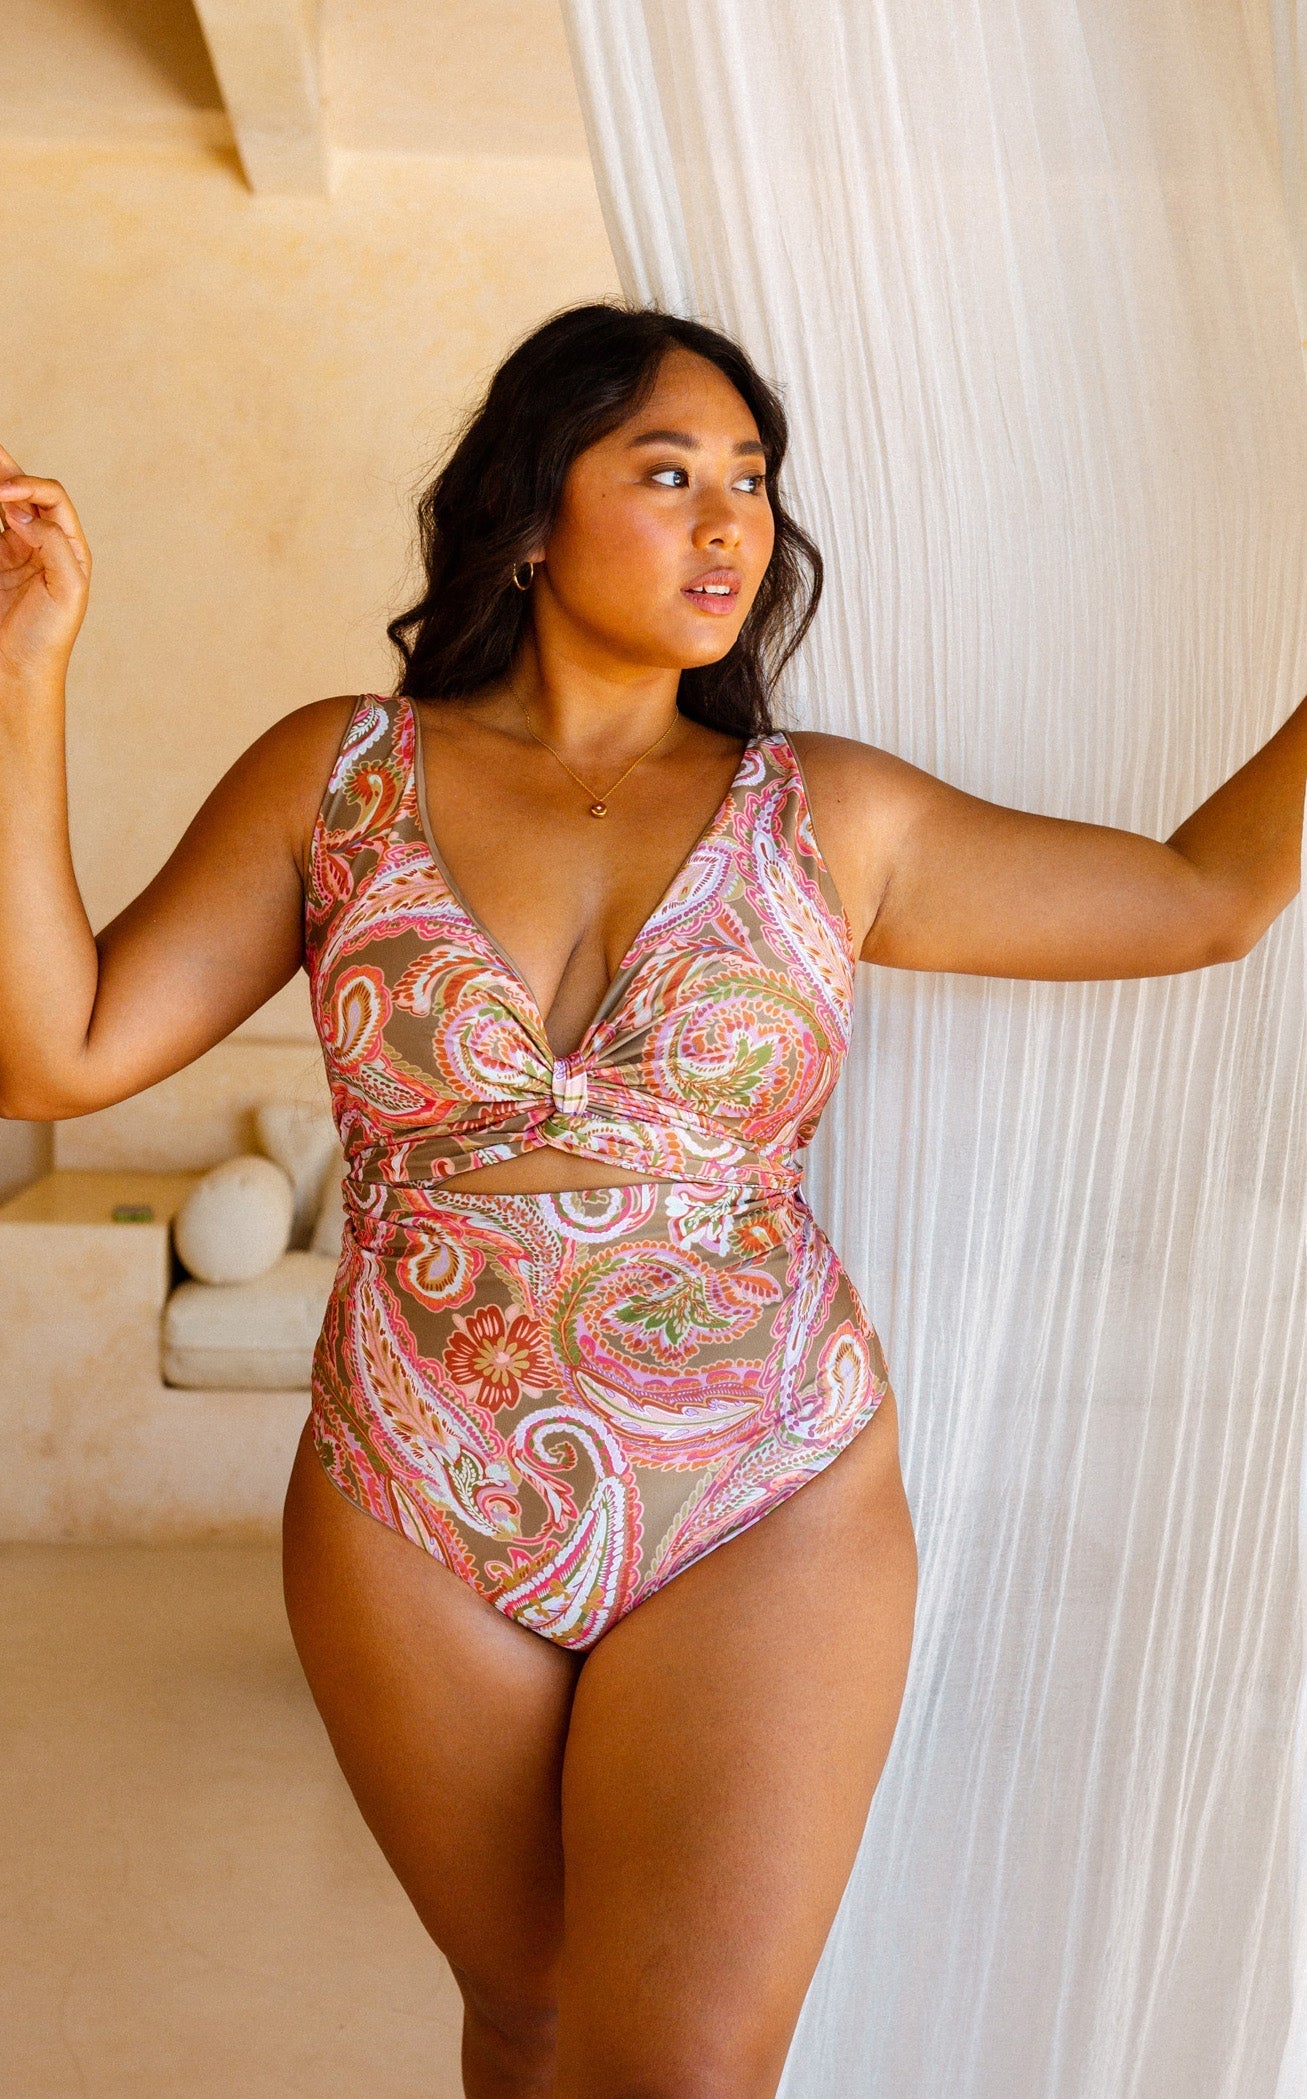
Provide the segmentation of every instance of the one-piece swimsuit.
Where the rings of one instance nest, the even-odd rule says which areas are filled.
[[[357,700],[313,830],[306,909],[306,965],[346,1166],[344,1247],[312,1371],[312,1441],[328,1476],[346,1498],[426,1551],[507,1617],[562,1646],[582,1651],[685,1568],[760,1519],[833,1460],[869,1421],[889,1387],[877,1333],[800,1190],[803,1155],[836,1081],[849,1038],[855,963],[849,924],[815,839],[800,764],[784,732],[751,737],[722,803],[628,949],[577,1049],[558,1057],[528,984],[459,894],[431,835],[414,704],[368,694]],[[623,1168],[638,1181],[560,1193],[501,1193],[447,1185],[452,1176],[545,1147]]]

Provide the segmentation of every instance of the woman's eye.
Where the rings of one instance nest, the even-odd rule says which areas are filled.
[[[659,485],[678,487],[688,486],[690,477],[687,469],[675,465],[653,470],[650,478]],[[759,472],[740,477],[733,486],[743,488],[749,493],[757,493],[764,484],[766,474]]]

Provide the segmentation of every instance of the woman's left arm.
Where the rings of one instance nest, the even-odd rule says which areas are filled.
[[[1163,843],[1120,829],[1025,813],[983,801],[875,748],[825,736],[796,738],[814,793],[814,820],[866,961],[904,968],[1040,979],[1098,979],[1170,974],[1239,958],[1248,952],[1299,888],[1307,755],[1307,706],[1305,699],[1268,741]]]

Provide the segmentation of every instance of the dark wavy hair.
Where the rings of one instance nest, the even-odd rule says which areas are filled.
[[[511,572],[551,530],[571,463],[639,406],[652,390],[664,355],[678,345],[711,362],[728,378],[753,414],[765,454],[776,541],[769,565],[736,642],[720,661],[683,670],[678,693],[680,712],[712,727],[743,737],[770,729],[774,684],[811,625],[823,582],[818,548],[785,509],[778,484],[789,438],[780,398],[739,346],[713,328],[658,310],[597,302],[561,311],[531,333],[505,359],[444,463],[418,501],[418,524],[427,585],[419,601],[388,624],[387,633],[403,661],[396,694],[433,700],[471,694],[510,671],[530,617],[530,595],[512,587]]]

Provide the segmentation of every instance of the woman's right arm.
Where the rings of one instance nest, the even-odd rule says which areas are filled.
[[[86,607],[91,561],[73,506],[59,484],[20,475],[8,453],[0,452],[0,826],[0,1115],[42,1120],[78,1115],[136,1093],[199,1056],[264,1003],[301,965],[305,861],[314,818],[352,703],[346,698],[317,702],[279,721],[242,755],[210,795],[159,875],[96,937],[76,883],[69,844],[64,737],[64,687],[67,665]]]

